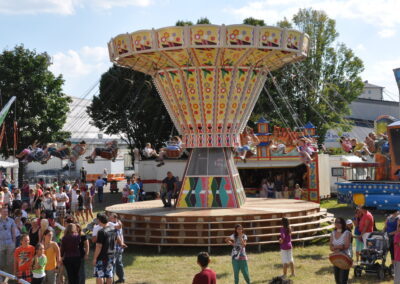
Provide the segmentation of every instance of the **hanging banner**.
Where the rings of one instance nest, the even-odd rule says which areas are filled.
[[[0,125],[4,122],[5,118],[6,117],[11,106],[16,99],[16,98],[17,97],[13,96],[4,107],[1,111],[0,114]]]

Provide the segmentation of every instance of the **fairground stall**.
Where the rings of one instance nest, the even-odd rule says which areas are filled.
[[[348,163],[343,163],[343,177],[348,181],[337,183],[338,197],[338,202],[354,205],[364,205],[371,208],[386,210],[398,210],[400,203],[400,184],[399,180],[400,160],[400,122],[388,116],[381,116],[375,122],[375,133],[382,137],[373,141],[373,146],[376,148],[373,159],[369,161]]]

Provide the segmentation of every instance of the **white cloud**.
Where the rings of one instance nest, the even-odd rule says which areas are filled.
[[[126,7],[131,6],[146,7],[151,5],[153,1],[149,0],[91,0],[90,3],[91,6],[96,7],[103,9],[110,9],[114,7]]]
[[[0,0],[0,13],[7,14],[28,14],[49,13],[67,15],[74,14],[74,7],[77,1],[73,0]]]
[[[394,29],[382,29],[382,30],[378,32],[379,36],[383,38],[388,38],[392,37],[396,34],[396,30]]]
[[[0,14],[41,14],[46,13],[51,14],[70,15],[75,13],[77,8],[81,8],[86,6],[97,9],[110,9],[116,7],[126,7],[130,6],[145,7],[152,5],[152,0],[0,0]]]
[[[339,0],[335,1],[327,0],[305,0],[301,1],[287,0],[265,0],[263,1],[252,1],[239,8],[231,8],[226,10],[242,19],[250,16],[263,19],[269,24],[273,24],[285,16],[289,18],[301,8],[307,8],[311,7],[318,10],[324,10],[331,18],[356,19],[377,27],[380,29],[380,33],[385,36],[390,35],[389,30],[393,30],[400,25],[400,17],[397,15],[400,10],[400,0]]]
[[[65,80],[65,84],[64,88],[67,92],[72,94],[80,92],[76,90],[81,86],[82,81],[91,81],[95,78],[100,78],[101,74],[107,70],[111,64],[109,60],[107,47],[93,47],[85,46],[78,51],[74,50],[69,50],[66,52],[59,52],[52,55],[52,60],[53,64],[50,66],[50,70],[56,75],[62,74]]]
[[[356,46],[356,50],[361,51],[365,51],[366,50],[365,46],[361,43]]]

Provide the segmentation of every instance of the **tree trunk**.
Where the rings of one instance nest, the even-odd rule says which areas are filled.
[[[21,186],[22,186],[24,178],[25,167],[25,163],[22,163],[22,160],[17,161],[19,162],[18,179],[18,185]]]

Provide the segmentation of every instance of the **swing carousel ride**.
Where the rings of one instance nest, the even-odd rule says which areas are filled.
[[[320,233],[329,228],[320,224],[328,220],[327,213],[316,203],[298,200],[247,199],[234,160],[233,149],[245,146],[240,138],[266,80],[267,74],[287,64],[301,60],[307,56],[309,39],[307,35],[298,31],[272,27],[257,27],[245,25],[197,25],[181,27],[168,27],[155,30],[144,30],[115,36],[108,44],[110,59],[114,64],[136,70],[151,75],[166,108],[182,138],[183,146],[191,151],[184,174],[182,188],[176,202],[176,209],[162,208],[160,200],[110,206],[106,210],[120,215],[125,225],[127,243],[143,245],[172,246],[224,246],[223,238],[236,222],[248,227],[249,245],[259,245],[277,242],[278,231],[277,224],[282,216],[289,217],[295,229],[295,241],[302,241],[326,235]]]

